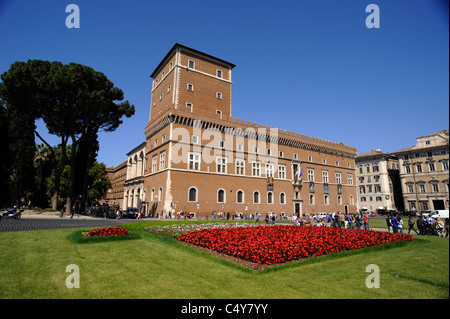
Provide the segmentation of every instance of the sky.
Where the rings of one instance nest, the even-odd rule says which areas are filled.
[[[384,152],[392,152],[415,145],[417,137],[449,128],[449,15],[448,0],[277,0],[229,0],[225,1],[205,0],[138,1],[134,0],[0,0],[0,73],[6,72],[13,62],[31,59],[81,63],[104,73],[116,86],[124,91],[125,99],[135,106],[137,112],[130,118],[124,118],[123,123],[115,132],[99,133],[100,148],[97,160],[113,167],[127,159],[126,154],[145,140],[144,130],[150,115],[152,72],[176,42],[233,63],[232,112],[233,117],[357,147],[357,153],[378,149]],[[79,28],[66,28],[66,18],[71,14],[65,10],[70,3],[79,6]],[[366,18],[374,13],[365,9],[371,3],[379,7],[379,28],[367,28]],[[38,122],[38,131],[54,146],[60,140],[48,134],[44,123]]]

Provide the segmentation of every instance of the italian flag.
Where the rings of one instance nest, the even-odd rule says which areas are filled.
[[[303,168],[300,172],[300,175],[299,172],[299,168],[298,168],[294,176],[294,179],[299,179],[297,178],[302,177],[303,173]]]

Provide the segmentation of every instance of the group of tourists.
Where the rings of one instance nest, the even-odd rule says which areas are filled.
[[[444,237],[448,237],[449,231],[449,220],[447,217],[444,222],[440,217],[435,218],[434,219],[430,213],[428,216],[420,215],[418,219],[415,222],[412,216],[409,216],[408,223],[408,235],[412,231],[420,235],[435,236]],[[392,229],[394,233],[398,232],[403,233],[404,226],[402,221],[401,216],[393,215],[387,215],[386,221],[389,231]],[[418,225],[416,230],[415,225]]]
[[[313,214],[306,214],[301,218],[295,215],[292,218],[294,225],[322,226],[327,227],[334,227],[348,229],[361,229],[370,230],[369,223],[369,215],[361,213],[347,214],[339,212],[334,212],[332,213],[328,213],[324,216]]]

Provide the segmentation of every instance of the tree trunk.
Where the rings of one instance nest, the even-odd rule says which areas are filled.
[[[72,150],[71,154],[70,173],[70,177],[69,181],[67,198],[66,203],[66,213],[69,214],[71,213],[72,205],[72,201],[74,185],[75,177],[75,166],[76,162],[77,144],[77,140],[76,140],[74,135],[71,136],[72,140]]]

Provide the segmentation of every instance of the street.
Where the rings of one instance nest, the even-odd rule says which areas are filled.
[[[80,215],[81,216],[75,215],[72,219],[67,216],[62,217],[43,215],[39,216],[35,214],[33,215],[23,214],[21,219],[17,220],[12,218],[10,219],[1,219],[0,224],[0,232],[22,231],[33,230],[68,228],[89,227],[119,226],[124,223],[135,222],[139,222],[139,220],[131,219],[122,219],[118,220],[114,219],[106,219]]]

